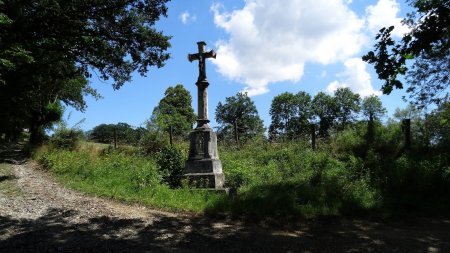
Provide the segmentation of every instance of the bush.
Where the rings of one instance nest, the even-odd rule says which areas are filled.
[[[164,146],[167,146],[166,142],[163,137],[162,134],[157,131],[155,131],[149,130],[143,135],[139,142],[139,146],[141,147],[142,151],[145,155],[148,155],[156,153],[162,150]]]
[[[184,167],[184,159],[181,150],[175,147],[165,147],[160,151],[156,157],[156,162],[158,166],[161,176],[162,174],[163,181],[173,188],[180,187],[181,185],[181,179]]]
[[[69,150],[71,150],[75,149],[81,139],[83,135],[82,131],[77,129],[61,128],[62,129],[57,129],[53,135],[50,139],[50,143],[52,147]]]

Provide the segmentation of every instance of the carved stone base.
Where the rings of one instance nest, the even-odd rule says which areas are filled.
[[[185,174],[184,176],[187,181],[189,187],[200,188],[211,188],[220,190],[224,189],[224,174],[222,173],[218,174],[212,173],[191,173],[189,174]]]
[[[189,156],[185,164],[184,176],[188,179],[189,186],[193,187],[223,189],[224,183],[224,175],[222,171],[222,166],[218,156],[217,147],[217,139],[216,135],[208,125],[203,125],[203,127],[196,128],[190,135],[190,147]]]

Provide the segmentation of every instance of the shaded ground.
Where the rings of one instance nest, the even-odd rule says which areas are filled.
[[[0,252],[231,252],[450,252],[450,220],[434,218],[425,218],[379,221],[325,218],[290,224],[283,227],[272,227],[262,224],[246,224],[236,221],[184,214],[169,213],[152,210],[146,207],[119,203],[115,201],[88,196],[62,187],[36,165],[21,158],[20,154],[11,154],[0,162],[9,162],[10,171],[0,170]],[[19,191],[7,191],[1,186],[6,184],[18,186]]]

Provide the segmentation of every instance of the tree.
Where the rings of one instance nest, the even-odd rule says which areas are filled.
[[[379,78],[384,81],[382,89],[385,94],[389,94],[394,88],[402,89],[404,85],[399,79],[400,76],[406,76],[407,83],[409,84],[407,91],[419,106],[424,107],[431,103],[438,104],[448,98],[450,71],[450,2],[446,0],[411,0],[410,3],[416,10],[408,15],[408,17],[402,21],[411,28],[410,32],[404,35],[401,41],[395,41],[391,35],[394,27],[382,28],[376,37],[377,41],[375,45],[375,50],[367,53],[363,58],[363,60],[374,65]],[[410,69],[408,60],[413,61]]]
[[[336,108],[336,125],[339,130],[343,130],[351,123],[355,120],[357,114],[360,110],[360,96],[354,93],[348,88],[339,88],[334,92],[334,97]]]
[[[141,127],[135,128],[126,123],[120,123],[114,124],[101,124],[95,127],[90,131],[89,135],[89,139],[100,143],[111,144],[115,138],[118,143],[129,144],[129,145],[138,143],[145,132],[145,129]]]
[[[279,95],[274,98],[271,105],[270,114],[272,119],[269,131],[271,137],[282,137],[293,138],[308,135],[308,131],[309,122],[311,119],[311,96],[305,92],[301,91],[300,93],[294,94],[286,92]]]
[[[431,113],[427,118],[426,121],[428,128],[428,132],[430,133],[430,137],[431,143],[436,146],[444,148],[444,150],[449,150],[450,144],[450,100],[442,103],[434,110]]]
[[[96,71],[103,80],[114,79],[113,88],[118,89],[130,78],[132,72],[137,71],[143,76],[151,66],[162,67],[169,55],[165,52],[170,45],[168,37],[155,30],[154,26],[160,15],[165,16],[167,11],[165,4],[168,0],[147,0],[143,1],[131,0],[108,1],[104,0],[76,1],[59,1],[25,0],[0,2],[0,82],[4,82],[0,89],[0,116],[8,122],[1,125],[0,133],[20,124],[17,129],[28,127],[32,132],[31,137],[35,136],[43,126],[44,110],[49,104],[61,101],[80,110],[85,108],[83,96],[87,94],[97,95],[86,80]],[[4,108],[12,108],[11,112]]]
[[[192,129],[192,127],[196,120],[196,116],[192,107],[192,98],[189,92],[180,83],[174,87],[169,87],[165,92],[165,96],[160,101],[158,105],[154,108],[152,116],[152,121],[164,131],[169,133],[170,136],[185,137]]]
[[[368,126],[367,135],[366,137],[368,142],[370,143],[373,141],[375,132],[375,126],[374,122],[378,120],[386,113],[386,109],[382,106],[382,103],[378,96],[372,95],[371,96],[365,97],[363,100],[361,108],[363,115],[365,115],[368,119]]]
[[[319,122],[319,127],[318,136],[325,138],[329,136],[329,130],[333,127],[337,112],[336,101],[329,95],[323,92],[319,92],[319,93],[315,95],[312,101],[312,111],[314,117],[318,118]]]
[[[289,136],[293,137],[293,127],[292,125],[296,122],[292,122],[298,113],[298,109],[296,97],[293,93],[285,92],[276,96],[272,101],[270,110],[269,114],[271,115],[271,124],[269,127],[269,133],[272,138],[276,137]]]
[[[255,104],[247,94],[248,93],[239,92],[234,96],[226,98],[223,105],[220,101],[216,107],[215,116],[216,120],[219,125],[219,136],[226,138],[234,135],[234,138],[237,142],[242,139],[248,139],[263,134],[264,130],[263,123],[258,114]]]
[[[386,113],[386,109],[383,106],[381,101],[378,96],[374,95],[370,95],[372,96],[365,97],[363,100],[361,108],[363,115],[367,117],[369,122],[372,122],[376,120],[380,120],[380,118]]]

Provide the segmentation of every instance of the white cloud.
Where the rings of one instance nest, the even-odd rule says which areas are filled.
[[[185,12],[181,13],[179,17],[183,24],[187,24],[189,22],[194,21],[196,20],[196,16],[195,15],[191,15],[188,11],[183,11]]]
[[[365,10],[367,18],[367,26],[370,32],[374,34],[378,33],[379,30],[384,27],[388,27],[394,25],[395,29],[393,30],[392,34],[401,38],[405,33],[409,32],[409,28],[401,23],[402,18],[398,17],[400,11],[400,7],[396,0],[379,0],[376,5],[372,5],[368,6]]]
[[[363,30],[365,21],[347,7],[348,0],[287,0],[283,1],[263,0],[246,0],[244,8],[230,12],[223,11],[222,6],[217,4],[212,6],[215,24],[226,31],[229,35],[229,39],[216,42],[218,56],[214,62],[217,66],[219,72],[227,78],[244,83],[246,86],[245,90],[251,95],[261,94],[269,91],[268,84],[283,81],[297,82],[302,78],[305,63],[309,62],[313,63],[328,64],[343,61],[359,53],[366,40]]]
[[[345,70],[337,75],[339,80],[334,81],[327,86],[326,91],[332,93],[339,88],[348,87],[354,92],[359,94],[363,97],[374,95],[381,96],[381,91],[373,89],[371,82],[371,77],[366,68],[367,64],[359,58],[350,58],[344,62]]]

